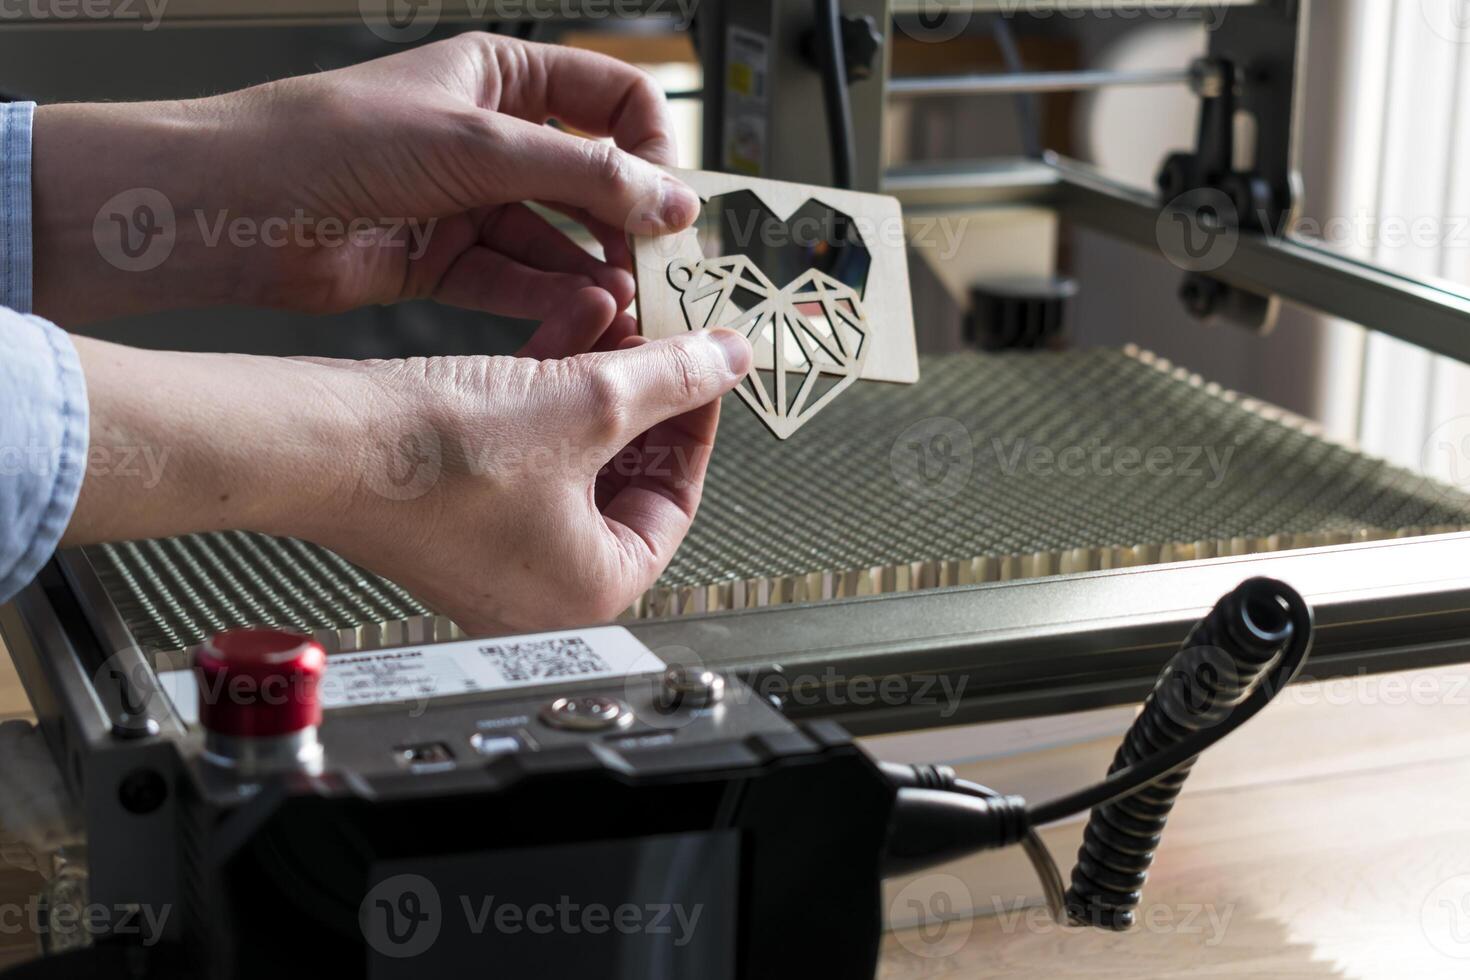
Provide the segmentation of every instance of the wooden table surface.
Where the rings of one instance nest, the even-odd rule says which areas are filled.
[[[887,936],[880,972],[882,980],[917,978],[1208,977],[1403,979],[1470,977],[1470,668],[1457,668],[1338,681],[1296,687],[1202,760],[1170,823],[1148,886],[1138,928],[1124,935],[1058,927],[1038,908],[970,919],[946,915],[946,908],[1009,900],[977,894],[992,862],[1018,862],[1016,853],[989,855],[926,875],[921,920],[928,924]],[[0,867],[0,903],[20,903],[40,885],[35,874]],[[26,713],[24,699],[0,647],[0,719]],[[1075,852],[1080,823],[1045,830],[1065,873]],[[29,955],[31,936],[0,933],[0,969]],[[995,767],[1048,766],[1046,752]],[[913,889],[890,895],[890,903],[912,903]]]
[[[0,859],[0,910],[24,909],[27,903],[41,888],[43,881],[35,872],[18,868]],[[3,920],[5,928],[0,928],[0,970],[31,958],[35,951],[35,937],[25,925],[26,916],[7,915]],[[0,640],[0,722],[16,718],[32,719],[30,708],[4,644]]]
[[[1470,977],[1470,668],[1454,668],[1337,680],[1294,687],[1201,760],[1172,815],[1147,886],[1137,928],[1125,934],[1059,927],[1039,908],[947,922],[944,907],[1007,908],[1013,898],[983,893],[987,862],[995,864],[998,878],[1015,881],[1015,853],[984,855],[953,868],[935,869],[926,889],[888,897],[912,914],[917,893],[924,926],[888,936],[879,975],[885,980],[909,978],[1226,977],[1422,980]],[[1081,822],[1042,831],[1067,877],[1081,834]]]

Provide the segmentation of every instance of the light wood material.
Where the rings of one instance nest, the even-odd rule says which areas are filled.
[[[4,918],[0,925],[0,971],[33,959],[38,955],[36,935],[32,927],[31,909],[44,884],[43,878],[35,872],[0,863],[0,910],[4,911]]]
[[[986,890],[988,868],[996,881],[1016,881],[1018,854],[991,855],[935,870],[924,888],[887,896],[895,914],[930,909],[927,929],[907,929],[887,936],[880,975],[885,980],[906,978],[1225,977],[1394,979],[1470,977],[1470,689],[1470,670],[1459,668],[1333,681],[1294,688],[1202,760],[1171,819],[1145,892],[1139,928],[1122,934],[1058,927],[1039,907],[970,919],[935,915],[946,903],[1005,909],[1017,901],[1014,888],[995,896]],[[1042,831],[1067,876],[1083,827],[1077,821]],[[993,784],[1005,789],[1004,773]]]
[[[2,639],[0,642],[0,721],[16,718],[32,719],[32,714],[30,705],[16,673],[9,654]]]
[[[904,225],[900,203],[894,197],[704,171],[672,170],[705,200],[746,189],[755,194],[778,219],[785,220],[813,199],[854,220],[873,260],[862,301],[875,330],[861,379],[913,384],[919,378],[914,333]],[[681,260],[696,263],[705,257],[696,228],[666,237],[634,237],[641,333],[652,339],[682,334],[688,329],[677,291],[668,283],[669,264]]]
[[[757,345],[756,369],[773,373],[773,393],[751,380],[737,392],[779,438],[784,438],[841,394],[855,380],[912,383],[919,379],[904,226],[900,204],[892,197],[702,171],[673,171],[706,201],[743,190],[753,193],[777,221],[786,222],[805,205],[816,201],[851,220],[872,261],[862,295],[813,269],[788,282],[773,282],[747,258],[710,255],[698,226],[670,236],[633,238],[641,334],[654,340],[708,327],[732,326],[751,336],[772,330],[771,343]],[[818,395],[810,380],[787,396],[784,346],[798,342],[783,324],[789,319],[831,324],[832,369],[821,368],[826,377],[842,379],[834,387]],[[761,304],[746,310],[732,302],[737,281],[761,296]],[[829,363],[827,358],[814,355],[801,363]]]
[[[43,883],[41,877],[33,871],[17,868],[0,859],[0,910],[5,911],[6,917],[0,920],[0,970],[33,958],[36,950],[36,939],[29,926],[29,916],[23,912],[31,898],[39,893]],[[4,643],[0,639],[0,721],[19,719],[33,720],[31,709]],[[19,917],[13,910],[22,911]]]

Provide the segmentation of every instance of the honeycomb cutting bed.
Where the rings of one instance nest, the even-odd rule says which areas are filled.
[[[785,442],[774,440],[740,402],[728,399],[702,507],[689,538],[661,581],[630,610],[630,617],[656,617],[1237,554],[1460,529],[1470,525],[1470,496],[1323,439],[1311,426],[1267,405],[1244,399],[1137,350],[996,355],[960,354],[925,359],[917,386],[857,385]],[[179,650],[226,626],[266,622],[314,630],[336,650],[454,636],[458,631],[396,586],[311,545],[232,532],[89,548],[90,562],[141,646]]]

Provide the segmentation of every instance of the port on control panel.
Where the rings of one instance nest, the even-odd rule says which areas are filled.
[[[452,765],[454,761],[454,753],[448,745],[442,742],[429,742],[418,744],[399,746],[394,749],[394,755],[400,765],[411,768],[430,766],[434,767]]]

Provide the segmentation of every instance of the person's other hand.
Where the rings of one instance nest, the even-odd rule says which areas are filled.
[[[157,468],[90,467],[65,544],[159,536],[238,527],[311,540],[395,581],[475,635],[607,622],[623,611],[658,578],[684,539],[698,506],[718,420],[719,399],[750,370],[750,344],[736,332],[716,329],[653,342],[618,334],[621,317],[604,291],[588,287],[544,323],[523,354],[548,349],[590,351],[561,359],[463,357],[361,362],[145,352],[89,340],[78,341],[92,401],[92,457],[154,460]]]
[[[224,303],[276,307],[321,314],[418,297],[519,318],[544,319],[576,289],[599,285],[623,308],[634,295],[625,235],[663,233],[689,227],[699,212],[698,196],[659,168],[677,161],[664,95],[646,73],[603,55],[478,33],[467,34],[349,68],[282,80],[238,92],[189,102],[44,106],[35,123],[36,311],[65,324],[129,312]],[[584,225],[602,245],[607,261],[596,259],[527,205],[538,201]],[[545,126],[549,119],[612,143]]]
[[[376,390],[379,437],[363,447],[354,469],[363,475],[344,524],[327,529],[322,542],[352,560],[390,577],[473,634],[520,632],[610,621],[656,581],[685,537],[698,505],[718,419],[719,397],[742,378],[750,363],[749,344],[732,331],[715,331],[652,342],[633,337],[623,349],[558,360],[477,357],[397,361],[343,366]],[[362,534],[363,526],[391,528],[391,533]]]

